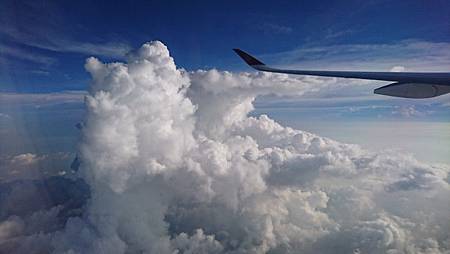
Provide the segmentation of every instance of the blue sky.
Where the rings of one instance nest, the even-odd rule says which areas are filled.
[[[415,52],[399,52],[395,47],[400,43],[411,40],[429,43],[450,43],[450,3],[446,1],[252,1],[225,1],[221,2],[201,1],[135,1],[129,2],[89,1],[60,2],[38,1],[3,1],[0,13],[0,85],[0,91],[17,92],[42,92],[86,89],[88,76],[83,67],[86,56],[95,55],[105,60],[120,60],[129,49],[137,47],[147,41],[159,39],[167,45],[179,66],[189,70],[215,68],[226,70],[248,70],[230,49],[237,46],[264,57],[269,61],[281,64],[291,64],[314,68],[327,67],[330,61],[338,62],[342,68],[352,68],[341,64],[349,62],[349,57],[354,57],[354,45],[382,46],[376,50],[358,52],[356,57],[361,60],[365,57],[380,62],[386,57],[393,57],[398,54],[402,60],[405,53],[412,57],[417,56],[419,49],[411,49]],[[364,69],[376,69],[378,65],[366,65]],[[321,47],[324,51],[310,51]],[[381,45],[392,45],[387,50]],[[346,49],[336,52],[331,49]]]
[[[1,1],[0,17],[0,136],[5,141],[0,147],[0,154],[11,154],[27,152],[45,153],[62,151],[75,152],[78,132],[73,126],[83,118],[83,93],[88,87],[90,78],[84,67],[86,57],[95,56],[105,62],[123,61],[127,52],[150,40],[160,40],[166,44],[178,67],[191,70],[214,68],[231,71],[252,71],[230,49],[237,47],[249,51],[267,62],[275,65],[309,69],[336,69],[386,71],[392,70],[421,71],[450,71],[450,2],[446,1],[379,1],[233,1],[214,2],[208,1],[134,1],[130,2],[84,1],[51,2],[47,1]],[[265,113],[283,123],[343,141],[368,145],[385,142],[387,147],[414,147],[416,153],[427,139],[425,146],[442,152],[437,161],[443,161],[450,138],[439,134],[450,129],[450,100],[448,95],[426,100],[414,100],[396,99],[372,94],[373,89],[385,83],[341,80],[331,80],[330,89],[313,98],[283,98],[268,96],[257,99],[255,114]],[[390,128],[401,128],[405,133],[403,141],[391,138],[396,132],[384,131],[385,139],[377,142],[362,135],[353,135],[356,130],[367,128],[368,132],[379,129],[377,122],[392,122]],[[406,142],[419,133],[433,130],[432,138],[422,139],[413,144]],[[348,125],[348,121],[358,121],[358,125]],[[382,150],[381,144],[372,147]]]

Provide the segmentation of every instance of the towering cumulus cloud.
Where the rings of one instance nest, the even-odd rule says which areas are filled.
[[[266,116],[249,117],[256,96],[268,94],[310,96],[328,85],[313,79],[281,75],[220,72],[216,70],[188,72],[177,68],[165,45],[157,41],[144,44],[140,49],[129,54],[127,62],[105,64],[94,58],[87,59],[86,70],[92,74],[92,84],[86,100],[87,114],[79,150],[81,164],[79,173],[89,186],[91,193],[81,215],[70,217],[62,228],[39,237],[47,240],[46,249],[59,253],[450,253],[450,191],[448,166],[424,164],[407,155],[368,152],[355,145],[343,144],[305,132],[282,126]],[[19,236],[25,225],[18,217],[0,224],[0,240],[7,233]],[[35,233],[36,243],[40,234]]]

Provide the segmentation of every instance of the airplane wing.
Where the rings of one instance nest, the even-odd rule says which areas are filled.
[[[256,70],[270,72],[303,75],[308,75],[330,77],[349,78],[375,80],[388,81],[396,82],[391,84],[375,89],[373,93],[378,94],[398,97],[411,98],[428,98],[450,93],[450,73],[439,73],[401,72],[367,72],[345,71],[326,71],[304,70],[294,70],[274,68],[266,65],[254,57],[239,49],[233,49],[246,63]]]

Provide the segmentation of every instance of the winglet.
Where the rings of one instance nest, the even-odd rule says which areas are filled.
[[[257,66],[259,66],[266,65],[254,57],[243,51],[239,49],[233,49],[246,63],[252,67]]]

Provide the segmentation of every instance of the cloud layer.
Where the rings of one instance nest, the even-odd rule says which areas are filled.
[[[214,70],[189,72],[177,68],[165,45],[157,41],[146,44],[128,56],[127,62],[105,64],[94,58],[88,58],[85,68],[92,74],[91,88],[86,98],[87,114],[79,150],[81,162],[79,176],[90,186],[90,198],[83,206],[81,213],[66,213],[62,225],[51,228],[54,223],[38,223],[36,228],[27,228],[29,224],[45,221],[33,213],[27,217],[10,213],[0,224],[0,248],[20,252],[52,251],[58,253],[350,253],[448,253],[450,249],[450,205],[449,166],[424,164],[409,156],[389,153],[372,153],[354,145],[344,144],[309,133],[282,126],[266,116],[249,117],[255,97],[265,95],[315,95],[327,87],[327,83],[314,79],[259,73],[233,73]],[[67,206],[59,204],[39,211],[46,218],[58,218],[59,210]]]

